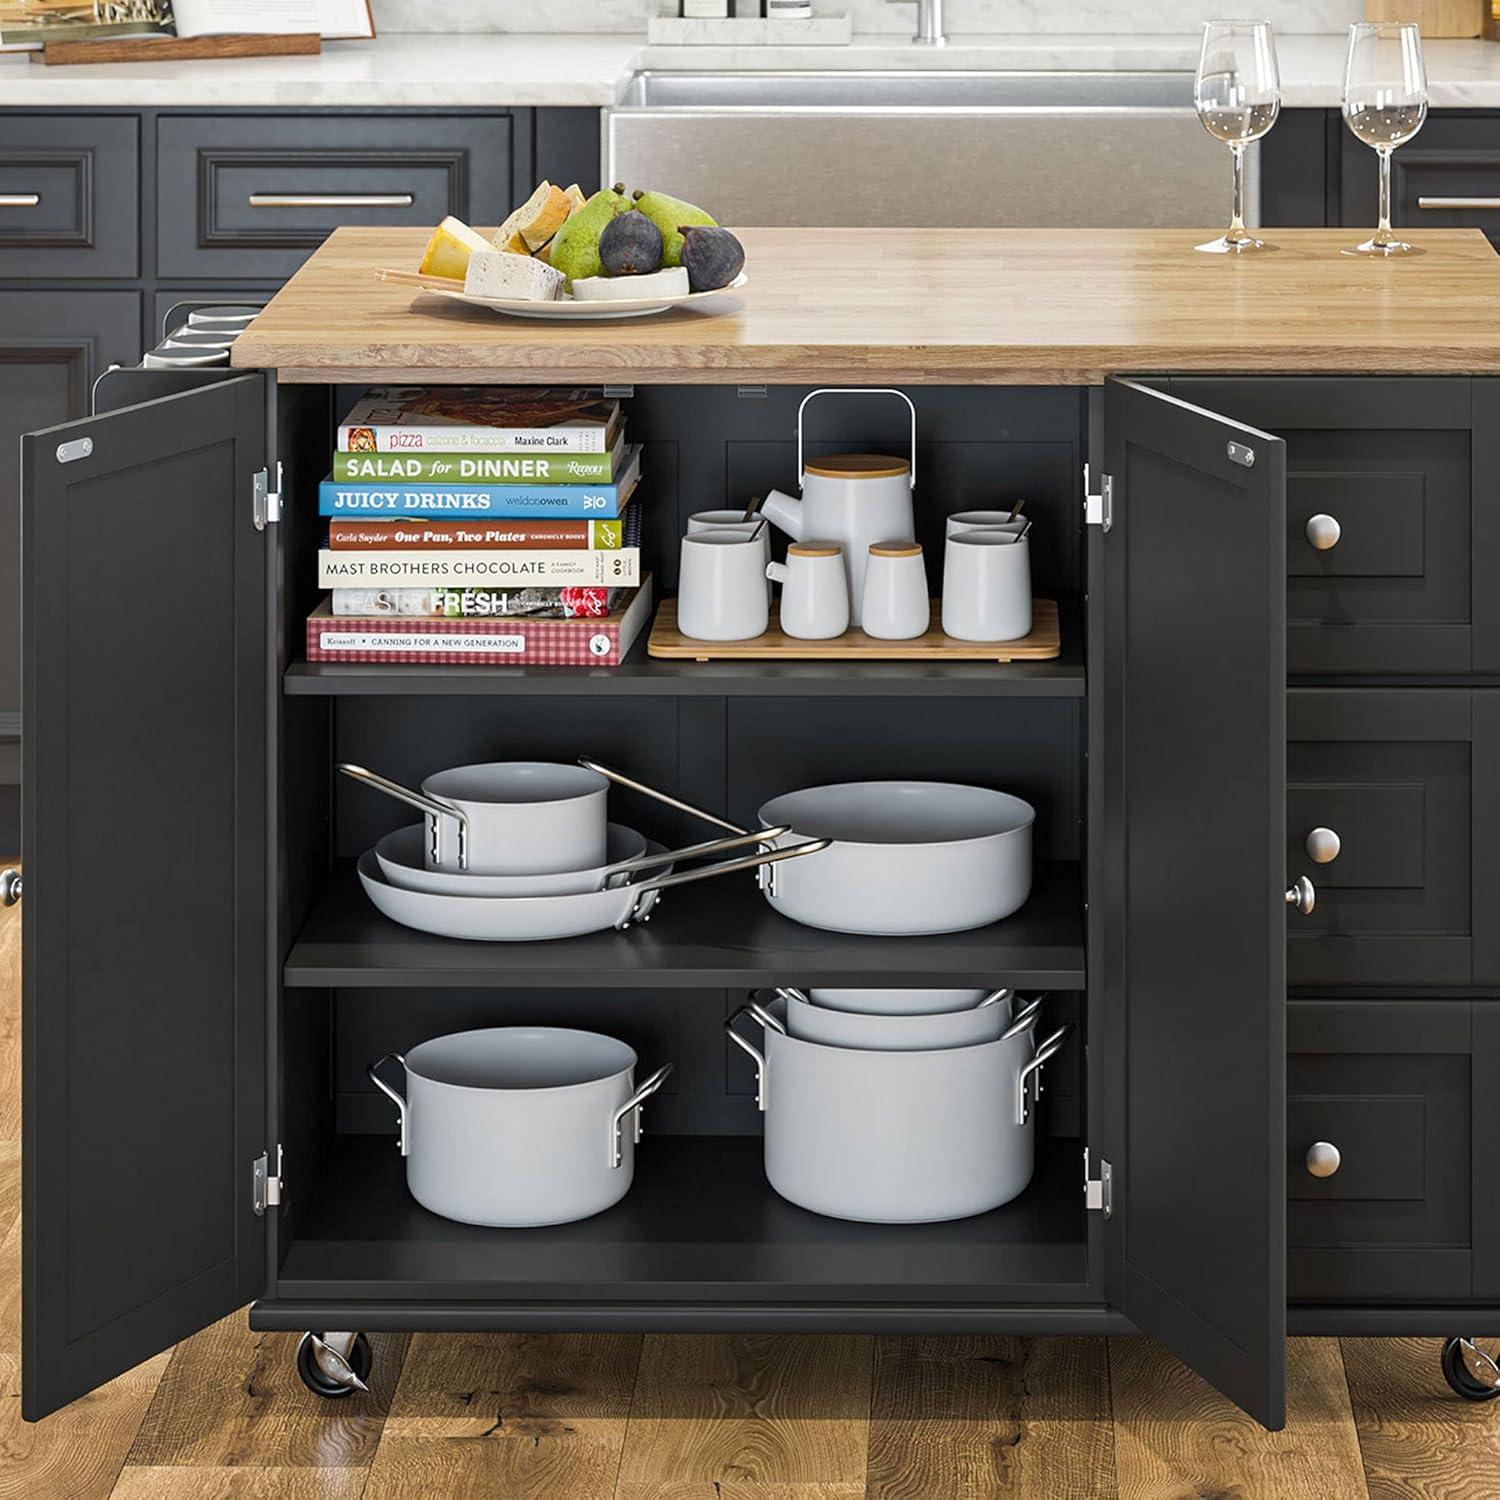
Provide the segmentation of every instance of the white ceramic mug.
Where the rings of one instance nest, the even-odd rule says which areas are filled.
[[[950,514],[945,519],[945,538],[966,530],[999,530],[1022,535],[1031,525],[1030,517],[1018,517],[1011,520],[1012,512],[1000,510],[971,510]]]
[[[972,530],[955,533],[946,540],[942,597],[942,626],[945,634],[955,639],[982,642],[1015,640],[1031,633],[1032,607],[1028,538],[997,530]]]
[[[870,544],[865,572],[861,625],[866,634],[879,639],[898,640],[914,639],[924,634],[930,625],[930,604],[922,549],[919,543],[903,539]]]
[[[687,518],[687,535],[695,535],[704,530],[732,530],[758,543],[763,567],[771,561],[771,525],[763,516],[757,515],[747,521],[743,510],[722,509],[697,512]],[[768,603],[773,595],[769,578],[765,584]]]
[[[783,632],[792,638],[814,640],[829,639],[843,634],[848,629],[850,612],[847,581],[842,550],[837,544],[811,541],[789,545],[786,563],[771,562],[766,565],[766,577],[782,584],[780,623]]]
[[[764,633],[768,627],[769,611],[762,549],[754,539],[732,529],[704,529],[682,538],[679,580],[678,625],[683,635],[699,640],[728,641],[752,639]]]

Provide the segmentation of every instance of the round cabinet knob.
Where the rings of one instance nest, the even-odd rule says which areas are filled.
[[[23,889],[22,872],[13,868],[0,869],[0,906],[13,906],[21,900]]]
[[[1341,536],[1341,525],[1334,516],[1324,513],[1318,513],[1309,518],[1305,525],[1305,534],[1308,542],[1316,550],[1329,550],[1337,544]]]
[[[1305,849],[1309,858],[1320,864],[1328,864],[1337,858],[1341,851],[1341,838],[1335,830],[1327,827],[1320,826],[1312,829],[1307,835],[1305,841]]]
[[[1337,1172],[1341,1164],[1341,1154],[1334,1144],[1324,1141],[1317,1141],[1306,1150],[1305,1163],[1308,1173],[1317,1178],[1329,1178]]]
[[[1313,912],[1316,902],[1316,894],[1314,886],[1308,877],[1304,875],[1298,878],[1285,894],[1286,905],[1295,908],[1301,915],[1307,915]]]

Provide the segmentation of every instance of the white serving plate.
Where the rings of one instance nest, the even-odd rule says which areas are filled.
[[[414,286],[431,295],[487,309],[502,315],[536,318],[546,320],[586,320],[623,318],[649,315],[679,306],[694,306],[743,287],[749,279],[743,271],[728,286],[710,291],[684,294],[676,297],[654,297],[600,301],[576,301],[569,295],[555,301],[485,298],[469,295],[459,287],[449,288],[431,285],[438,278],[422,276],[418,273],[377,271],[377,278]]]

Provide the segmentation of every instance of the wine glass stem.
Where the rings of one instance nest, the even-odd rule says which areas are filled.
[[[1240,144],[1232,144],[1231,149],[1233,171],[1232,219],[1226,238],[1232,242],[1248,238],[1243,219],[1244,203],[1244,146]]]
[[[1379,225],[1374,239],[1377,244],[1388,244],[1393,238],[1391,219],[1391,150],[1377,148],[1379,164]]]

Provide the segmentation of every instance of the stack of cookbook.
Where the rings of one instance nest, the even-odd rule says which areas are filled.
[[[435,387],[374,389],[356,404],[339,428],[333,471],[320,488],[320,510],[328,529],[318,560],[320,585],[331,593],[307,621],[307,656],[312,661],[516,663],[616,665],[627,654],[649,613],[649,579],[641,571],[640,449],[626,442],[621,404],[589,390]]]

